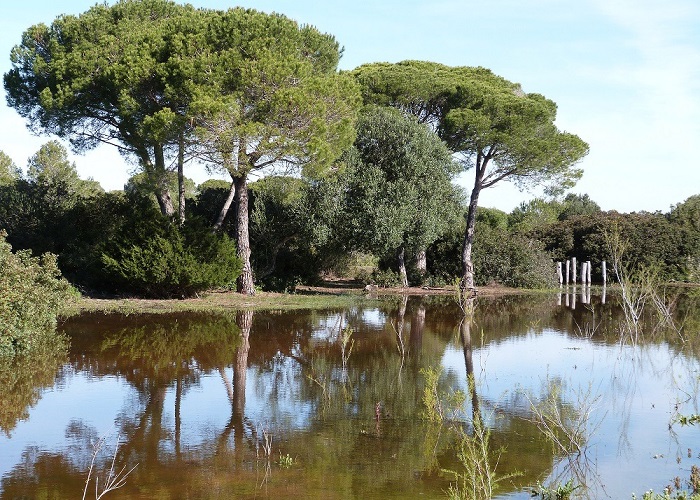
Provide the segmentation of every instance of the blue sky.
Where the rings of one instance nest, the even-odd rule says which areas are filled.
[[[700,1],[687,0],[527,0],[341,1],[281,0],[243,1],[201,0],[188,2],[196,6],[222,9],[238,5],[280,13],[334,35],[345,49],[340,69],[350,69],[367,62],[421,59],[452,65],[483,66],[510,80],[521,83],[525,92],[539,92],[559,104],[557,125],[589,142],[591,152],[580,164],[585,174],[572,192],[588,194],[606,210],[630,211],[664,211],[700,191],[700,167],[695,147],[700,141]],[[96,2],[88,0],[26,0],[5,5],[0,23],[0,72],[9,70],[9,53],[27,27],[38,22],[50,23],[59,13],[79,14]],[[120,189],[132,170],[115,151],[104,147],[83,156],[73,156],[81,176],[95,178],[107,189]],[[4,101],[0,109],[0,146],[20,167],[49,137],[34,137],[27,131],[23,120],[7,106]],[[523,201],[533,198],[538,192],[520,192],[506,184],[483,191],[480,204],[509,211]],[[205,172],[194,169],[187,173],[201,183],[206,177]],[[469,188],[473,179],[469,171],[457,181]]]

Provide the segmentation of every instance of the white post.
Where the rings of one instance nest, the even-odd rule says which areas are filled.
[[[565,262],[565,282],[568,287],[570,280],[570,261],[567,259]]]
[[[572,265],[572,275],[573,273],[572,281],[575,286],[577,282],[577,268],[576,257],[572,257],[571,259]]]
[[[591,262],[589,261],[586,262],[587,266],[587,282],[590,287],[591,284]]]
[[[561,288],[563,281],[562,268],[562,264],[561,262],[557,262],[557,272],[558,280]]]
[[[603,284],[605,285],[607,282],[607,271],[606,262],[604,259],[602,262],[602,276]]]

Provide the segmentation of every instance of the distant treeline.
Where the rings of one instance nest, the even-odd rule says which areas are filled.
[[[92,294],[131,294],[153,297],[183,297],[211,288],[232,287],[241,268],[234,249],[235,228],[230,218],[224,220],[221,232],[212,232],[222,201],[229,194],[229,182],[210,180],[198,186],[187,181],[187,211],[184,223],[163,215],[143,176],[135,175],[121,191],[105,193],[96,182],[81,180],[60,143],[50,141],[30,160],[26,175],[9,162],[0,185],[0,224],[14,250],[29,249],[36,255],[50,252],[57,255],[61,272],[81,290]],[[405,198],[415,204],[401,189],[395,195],[386,177],[362,177],[367,171],[348,164],[347,168],[331,178],[317,180],[280,176],[266,177],[250,184],[250,229],[253,269],[257,287],[269,290],[292,290],[300,283],[314,284],[329,274],[385,285],[401,285],[395,241],[406,241],[404,257],[410,285],[441,285],[454,283],[459,276],[467,197],[446,178],[439,206],[424,210],[425,222],[400,201]],[[586,195],[570,194],[557,200],[534,199],[507,213],[493,208],[478,209],[474,257],[477,285],[498,283],[509,286],[537,288],[555,285],[554,261],[572,257],[593,262],[595,281],[600,261],[609,259],[607,237],[617,231],[629,244],[625,259],[633,266],[655,266],[665,280],[698,281],[700,266],[700,195],[692,197],[663,213],[630,213],[604,212]],[[431,237],[421,239],[424,225],[430,225]]]

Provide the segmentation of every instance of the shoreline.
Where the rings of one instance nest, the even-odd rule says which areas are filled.
[[[244,310],[282,310],[342,307],[351,303],[376,300],[381,297],[420,296],[438,296],[449,297],[455,294],[454,287],[439,287],[379,288],[365,289],[364,286],[346,282],[333,282],[320,286],[298,286],[294,293],[258,292],[253,296],[242,295],[232,291],[220,292],[208,292],[198,297],[182,299],[106,298],[80,297],[73,303],[66,306],[60,313],[60,317],[66,318],[88,312],[127,314],[143,314],[185,312],[232,312]],[[496,285],[477,288],[478,297],[486,297],[539,293],[543,291],[510,288]]]

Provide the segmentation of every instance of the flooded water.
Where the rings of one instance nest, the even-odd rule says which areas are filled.
[[[472,322],[462,322],[462,312],[450,298],[381,299],[344,310],[242,313],[229,315],[182,314],[163,316],[82,315],[59,326],[70,342],[67,357],[51,356],[0,371],[0,498],[80,498],[92,462],[92,477],[104,483],[113,460],[115,472],[132,470],[121,489],[108,493],[105,498],[143,499],[276,498],[445,498],[452,478],[445,471],[463,471],[457,457],[461,431],[470,434],[472,419],[479,414],[491,432],[489,443],[497,476],[515,475],[498,484],[498,498],[528,498],[536,483],[555,486],[573,478],[581,498],[630,498],[652,488],[658,492],[678,477],[685,487],[692,465],[700,465],[700,427],[679,422],[698,414],[700,320],[692,303],[678,302],[674,326],[657,330],[657,318],[643,324],[636,336],[630,336],[614,299],[605,301],[594,290],[593,297],[554,295],[478,298]],[[424,398],[427,373],[441,373],[436,390],[445,418],[442,424],[429,422]],[[562,426],[553,434],[569,445],[558,448],[544,433],[532,408],[560,416]],[[449,403],[456,390],[466,394],[463,404]],[[92,484],[86,499],[96,497]],[[572,448],[567,433],[577,441]]]

